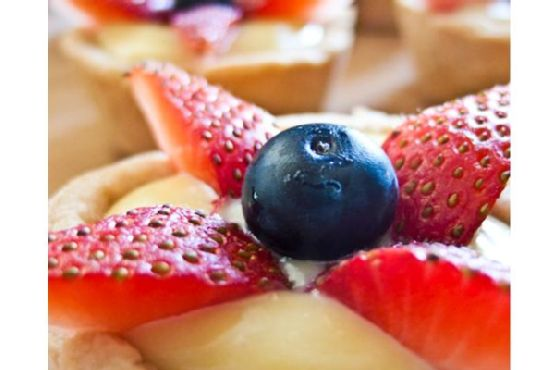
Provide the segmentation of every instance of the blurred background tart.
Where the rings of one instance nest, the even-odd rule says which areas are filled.
[[[136,122],[143,122],[143,118],[130,100],[129,89],[120,67],[114,68],[118,61],[117,55],[113,54],[107,59],[108,52],[89,42],[102,34],[103,42],[113,46],[109,50],[122,49],[119,54],[135,55],[137,61],[147,51],[171,60],[182,54],[187,50],[182,43],[176,50],[163,46],[169,42],[176,44],[176,35],[168,30],[170,26],[152,21],[113,23],[95,21],[83,11],[67,11],[69,0],[51,1],[49,17],[49,195],[75,175],[120,159],[135,152],[154,148],[152,139],[145,127]],[[290,71],[299,77],[291,84],[286,98],[299,104],[318,96],[326,96],[322,105],[315,109],[303,109],[304,112],[318,111],[351,112],[355,106],[365,106],[375,110],[394,113],[414,111],[423,106],[414,83],[413,67],[398,37],[375,29],[367,33],[360,29],[349,59],[342,53],[331,53],[330,63],[280,63],[266,81],[278,84],[291,80],[282,76]],[[259,33],[247,32],[248,38],[235,38],[236,43],[264,45],[267,50],[277,43],[276,35],[280,33],[279,43],[292,46],[299,35],[314,34],[322,26],[328,30],[337,29],[336,35],[346,34],[352,38],[351,26],[342,26],[342,19],[353,20],[353,8],[346,10],[344,1],[331,1],[342,6],[343,11],[336,12],[325,21],[321,17],[318,22],[288,17],[270,17],[263,14],[249,17],[237,24],[236,30],[248,24],[265,32]],[[281,90],[267,84],[260,94],[256,89],[257,79],[236,80],[235,73],[246,70],[235,66],[232,73],[218,74],[218,78],[231,79],[255,94],[252,101],[272,95],[271,104],[279,104]],[[150,43],[150,49],[135,41],[143,36],[148,39],[159,38],[165,42],[159,47]],[[327,69],[335,70],[337,77],[321,79]],[[195,57],[207,65],[215,66],[216,59]],[[264,70],[248,68],[254,73],[264,72]],[[292,55],[279,57],[283,61]],[[72,45],[67,52],[66,44]]]
[[[115,142],[115,151],[125,155],[155,148],[140,113],[136,109],[122,75],[138,62],[153,59],[171,62],[191,72],[205,76],[212,83],[223,86],[238,96],[255,103],[275,114],[321,110],[339,72],[345,66],[353,41],[354,12],[350,1],[310,0],[288,4],[278,1],[268,1],[261,9],[228,3],[188,2],[194,6],[177,5],[172,1],[160,2],[162,10],[150,9],[148,0],[144,5],[131,6],[126,0],[113,2],[101,1],[92,5],[89,1],[64,0],[56,2],[64,14],[81,15],[79,26],[63,34],[60,39],[61,50],[79,69],[100,114]]]
[[[152,139],[145,127],[134,122],[143,122],[143,118],[130,100],[126,79],[118,76],[108,80],[119,81],[119,88],[96,88],[102,85],[102,78],[91,78],[69,54],[60,50],[63,39],[92,28],[90,19],[82,20],[74,14],[62,17],[60,12],[51,8],[49,25],[49,194],[53,194],[59,187],[78,174],[120,159],[141,148],[153,148]],[[368,29],[359,27],[349,64],[343,73],[340,68],[337,87],[330,90],[325,105],[321,107],[324,111],[351,112],[354,106],[364,106],[370,109],[392,113],[411,112],[426,108],[431,100],[427,93],[433,83],[423,84],[417,73],[418,66],[411,57],[411,52],[396,34],[386,33],[377,28]],[[133,32],[119,32],[123,29],[144,29],[147,36],[155,34],[154,30],[165,29],[170,27],[149,22],[135,22],[124,27],[114,25],[105,27],[108,35],[114,34],[113,41],[117,44],[118,35],[122,35],[122,40],[133,40]],[[261,19],[276,25],[277,21],[260,16],[252,18],[253,22],[259,24]],[[112,110],[120,112],[121,122],[114,121],[111,114],[104,114]],[[356,4],[361,17],[365,6],[361,0]],[[295,83],[290,90],[297,92],[302,91]],[[441,85],[449,79],[435,81]],[[285,23],[292,24],[296,22],[280,19]],[[102,109],[104,103],[108,104],[109,109]],[[309,86],[307,95],[315,89]],[[135,145],[134,151],[127,150]],[[91,29],[99,29],[98,24]]]
[[[395,0],[396,10],[402,37],[412,56],[416,70],[420,92],[430,103],[437,103],[498,84],[508,83],[510,79],[510,2],[502,0]]]

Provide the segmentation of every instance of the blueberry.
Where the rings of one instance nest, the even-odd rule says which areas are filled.
[[[329,124],[311,124],[293,127],[270,139],[247,169],[242,191],[242,205],[245,220],[250,231],[264,244],[279,254],[297,259],[314,260],[335,260],[358,250],[373,247],[381,235],[385,233],[392,222],[399,192],[397,178],[389,159],[379,146],[375,145],[361,134],[344,126]]]
[[[196,5],[213,4],[217,3],[218,4],[232,4],[233,0],[175,0],[175,2],[174,9],[179,10],[188,8]]]

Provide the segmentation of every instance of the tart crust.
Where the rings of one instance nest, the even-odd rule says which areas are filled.
[[[171,162],[163,152],[153,151],[131,157],[116,163],[105,166],[77,177],[62,188],[49,200],[49,229],[54,231],[71,227],[83,223],[89,223],[97,221],[103,218],[106,212],[114,202],[132,190],[160,178],[169,176],[174,173]]]
[[[436,14],[426,10],[419,0],[394,0],[401,34],[413,57],[421,93],[431,104],[449,100],[499,84],[508,83],[510,78],[510,40],[509,23],[506,32],[490,32],[452,18],[449,16]]]
[[[293,52],[254,53],[247,56],[227,56],[205,68],[191,72],[204,75],[210,83],[223,87],[242,99],[252,102],[275,114],[317,111],[322,109],[328,98],[328,93],[334,84],[339,71],[346,63],[353,40],[354,11],[349,9],[325,26],[327,31],[322,47],[316,49]],[[61,36],[60,45],[62,52],[77,65],[85,83],[97,103],[102,125],[113,138],[115,150],[124,156],[156,148],[142,114],[136,106],[128,84],[122,76],[134,64],[124,62],[102,49],[97,42],[95,30],[91,28],[78,28]]]
[[[361,30],[366,31],[376,29],[387,31],[391,31],[395,30],[395,21],[393,0],[357,0],[358,8],[358,26]]]
[[[62,333],[60,329],[51,327],[49,330],[49,370],[156,370],[155,367],[145,362],[140,352],[136,348],[120,337],[114,334],[94,332],[72,333],[66,332]]]

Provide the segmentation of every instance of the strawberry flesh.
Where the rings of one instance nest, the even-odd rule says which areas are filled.
[[[241,20],[241,12],[236,8],[230,6],[218,4],[196,6],[172,16],[171,24],[176,28],[184,43],[189,49],[201,54],[212,52],[223,52],[228,48],[233,40],[234,33],[232,28]]]
[[[278,132],[274,125],[274,117],[252,104],[242,101],[220,88],[209,85],[206,80],[200,77],[192,76],[172,65],[152,62],[138,66],[131,71],[130,78],[134,95],[139,106],[143,111],[160,148],[167,153],[179,171],[188,172],[201,179],[211,186],[223,197],[239,198],[246,168],[266,141]]]
[[[350,2],[339,0],[298,0],[294,1],[272,0],[265,0],[261,1],[240,1],[238,2],[244,9],[247,14],[254,17],[273,18],[277,18],[302,21],[306,22],[329,16],[335,13],[336,15]]]
[[[174,5],[174,0],[145,0],[141,1],[133,0],[67,0],[72,6],[87,15],[94,21],[99,24],[119,22],[156,21],[164,21],[168,16]]]
[[[462,7],[469,4],[486,3],[490,0],[426,0],[426,4],[428,9],[434,12],[441,13],[447,13],[456,11]]]
[[[270,253],[242,231],[237,224],[227,224],[218,215],[207,216],[197,211],[167,206],[159,206],[150,208],[139,208],[122,215],[112,216],[95,224],[77,226],[71,229],[49,233],[49,323],[73,328],[115,331],[122,331],[143,323],[219,303],[271,290],[288,288],[289,283]]]
[[[509,87],[498,87],[435,107],[430,108],[417,115],[408,117],[405,123],[395,130],[383,145],[396,170],[400,187],[400,195],[392,232],[395,240],[404,241],[412,240],[438,242],[457,245],[467,245],[498,199],[510,176],[510,154]]]
[[[440,244],[426,245],[422,244],[404,247],[382,248],[360,253],[351,259],[336,266],[326,274],[317,279],[317,290],[329,296],[334,297],[378,326],[438,369],[447,370],[501,370],[510,368],[510,290],[509,269],[499,263],[485,259],[469,248],[448,247]]]
[[[187,10],[197,6],[229,6],[229,4],[219,4],[215,2],[211,4],[205,4],[201,1],[197,2],[186,2],[182,4],[178,1],[172,0],[59,0],[66,2],[85,14],[99,24],[118,22],[152,21],[167,22],[174,16],[180,13],[183,9]],[[294,1],[272,0],[255,1],[247,0],[239,0],[234,2],[234,7],[246,13],[249,17],[266,18],[275,18],[306,22],[329,18],[349,6],[350,0],[298,0]],[[446,8],[453,0],[431,1],[431,7]],[[218,16],[210,24],[218,29],[222,29],[223,25],[216,23],[220,20],[224,20],[224,24],[227,23],[226,18]]]
[[[428,9],[434,12],[441,13],[448,13],[456,11],[461,8],[467,5],[473,4],[488,3],[492,0],[426,0],[426,5]]]

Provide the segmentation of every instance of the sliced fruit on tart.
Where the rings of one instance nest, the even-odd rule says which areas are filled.
[[[317,289],[325,294],[336,298],[384,330],[437,368],[448,370],[460,370],[469,369],[480,370],[509,369],[510,359],[510,286],[509,269],[498,262],[487,260],[468,248],[449,247],[438,244],[427,245],[418,244],[396,248],[383,248],[361,253],[349,260],[342,262],[317,280]]]
[[[510,132],[509,113],[510,95],[508,86],[501,86],[435,107],[429,108],[417,115],[409,117],[406,122],[396,129],[384,143],[383,148],[390,158],[397,172],[400,189],[400,197],[393,227],[393,238],[400,240],[434,241],[458,245],[467,245],[498,199],[510,176]]]
[[[191,173],[204,181],[212,187],[222,196],[240,197],[243,177],[247,167],[263,144],[278,131],[273,125],[274,118],[268,113],[254,105],[234,97],[229,93],[219,88],[211,86],[201,77],[192,76],[172,65],[152,62],[135,67],[129,75],[134,95],[140,107],[143,111],[159,145],[171,158],[173,162],[180,171]]]
[[[482,0],[426,0],[425,3],[428,9],[434,12],[449,12],[454,10],[465,4],[476,2],[480,2]]]
[[[447,13],[455,11],[463,7],[471,5],[484,4],[500,2],[509,2],[509,0],[425,0],[424,2],[427,9],[433,12],[442,13]]]
[[[142,21],[160,21],[166,18],[172,10],[174,1],[144,0],[145,1],[127,0],[54,0],[61,4],[67,4],[87,15],[93,21],[97,23],[125,22]]]
[[[217,216],[205,216],[202,212],[167,206],[134,209],[123,215],[112,216],[95,224],[77,226],[70,229],[49,234],[49,320],[50,324],[79,328],[113,331],[125,330],[142,323],[218,303],[276,289],[285,289],[290,285],[274,258],[252,238],[244,233],[237,225],[227,223]]]
[[[247,15],[260,17],[283,18],[301,21],[309,21],[313,20],[326,19],[336,11],[344,9],[351,3],[351,0],[298,0],[294,1],[272,0],[255,1],[243,0],[239,0],[238,4],[242,5]]]
[[[55,0],[61,3],[65,3],[75,8],[88,16],[97,23],[104,24],[113,22],[144,21],[166,21],[171,15],[188,10],[196,6],[210,5],[233,6],[246,12],[250,17],[284,18],[296,21],[308,21],[322,19],[339,9],[344,9],[350,4],[352,0],[298,0],[294,1],[272,0],[253,1],[247,0],[216,0],[212,1],[194,0],[185,1],[181,0],[93,0]]]

